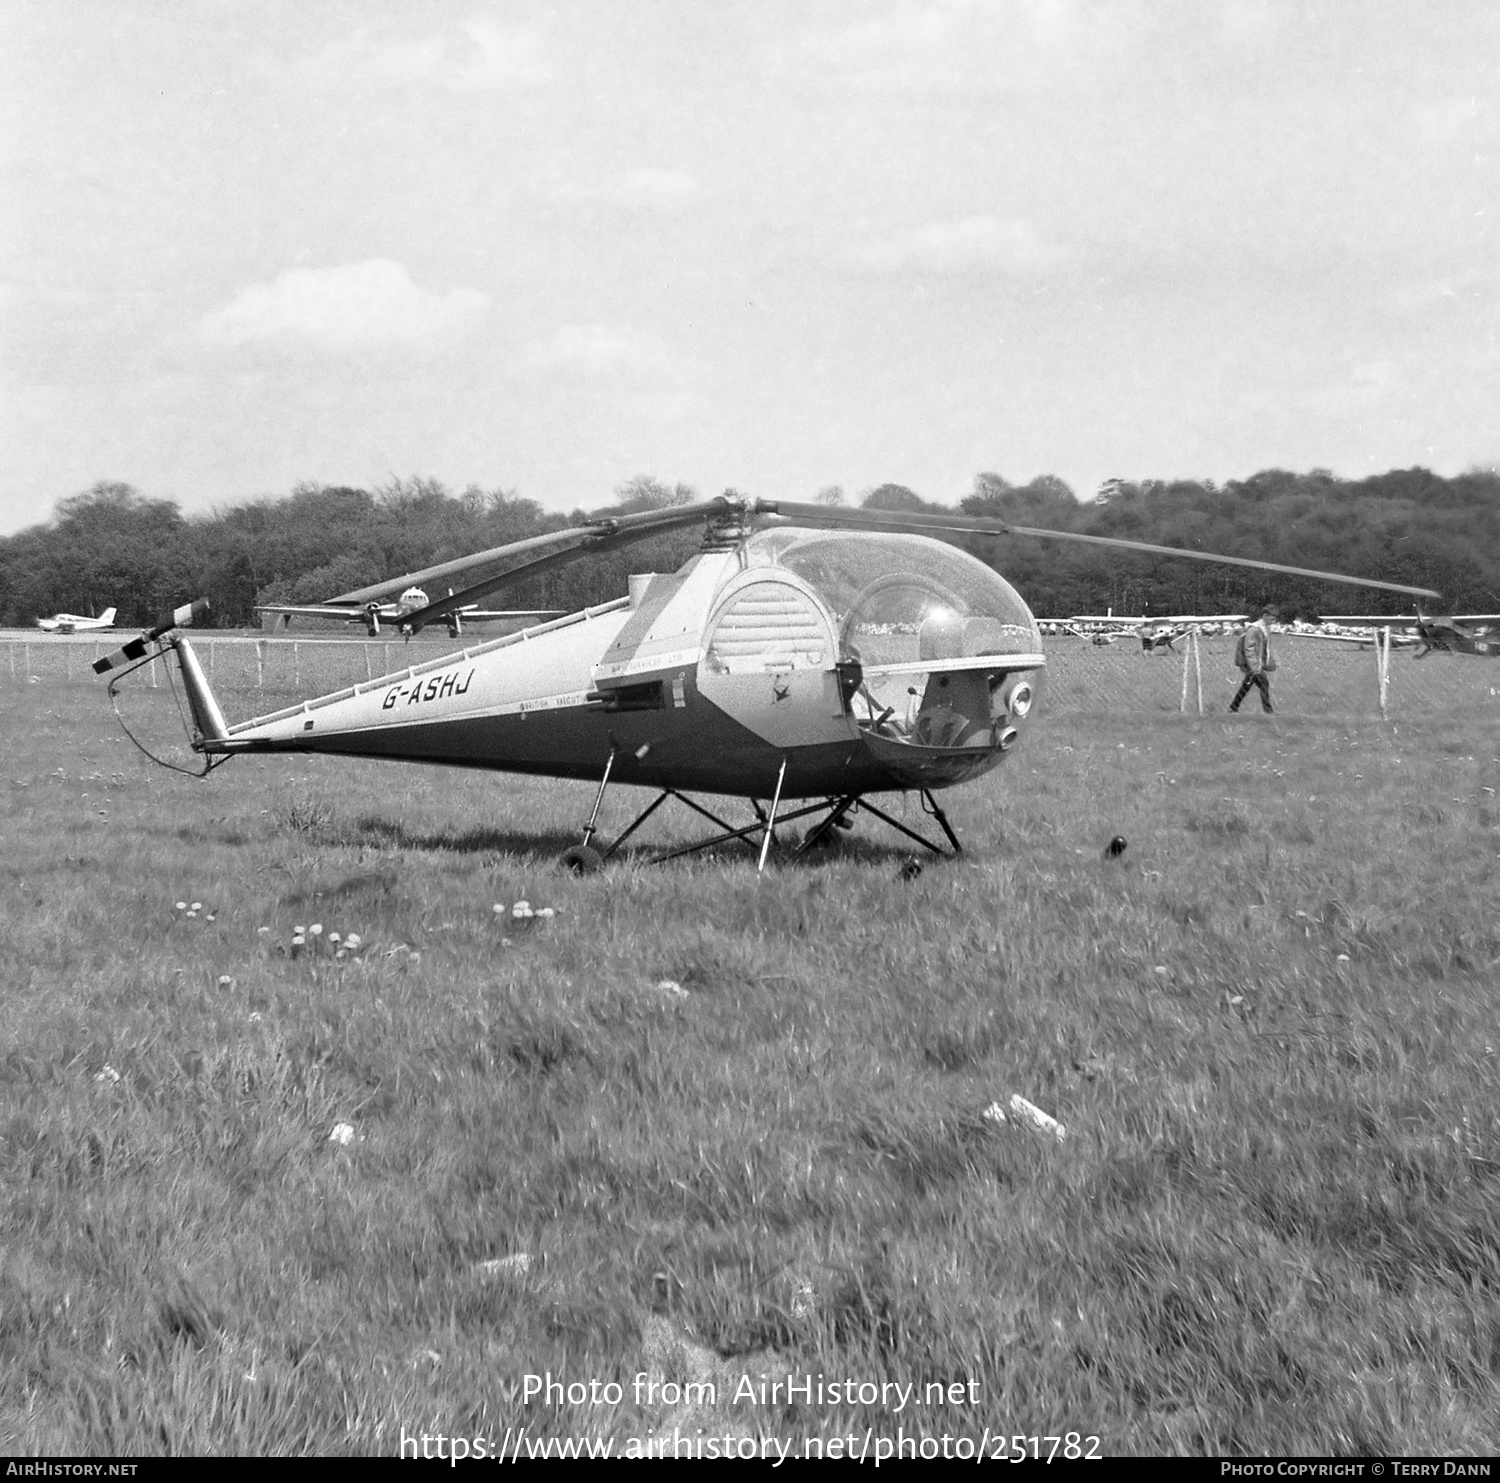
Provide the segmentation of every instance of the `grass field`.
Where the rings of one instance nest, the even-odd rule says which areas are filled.
[[[572,879],[553,864],[589,806],[588,788],[379,764],[241,759],[202,783],[153,769],[117,734],[101,686],[13,684],[0,689],[4,769],[3,937],[8,975],[0,1018],[0,1450],[49,1453],[398,1451],[402,1435],[613,1439],[865,1438],[1098,1437],[1100,1453],[1492,1453],[1500,1444],[1500,740],[1493,717],[1370,719],[1041,708],[1021,749],[993,776],[944,796],[969,855],[901,881],[898,840],[867,818],[840,852],[765,875],[737,856]],[[363,937],[357,953],[288,952],[294,925]],[[1018,1093],[1062,1123],[1063,1140],[987,1110]],[[595,1389],[579,1402],[524,1396],[526,1375]],[[642,842],[690,836],[685,817],[663,810]],[[823,1398],[760,1389],[788,1376],[822,1378]],[[918,1385],[868,1402],[829,1385]],[[607,800],[604,831],[624,827],[633,794]],[[508,908],[521,898],[558,915],[518,923]],[[238,716],[262,707],[254,694],[225,698]]]

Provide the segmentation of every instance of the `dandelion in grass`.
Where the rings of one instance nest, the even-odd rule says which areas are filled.
[[[341,1146],[347,1146],[353,1142],[356,1136],[354,1127],[350,1123],[342,1122],[335,1125],[329,1135],[328,1141]]]
[[[94,1077],[96,1083],[113,1085],[119,1083],[121,1079],[121,1073],[112,1066],[106,1063]]]

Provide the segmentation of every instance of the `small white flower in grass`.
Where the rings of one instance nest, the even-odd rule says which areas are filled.
[[[262,1023],[263,1015],[259,1012],[252,1012],[249,1017],[249,1023],[254,1024]]]
[[[197,901],[192,902],[189,909],[194,912],[198,912],[202,910],[202,903]]]
[[[1244,995],[1235,995],[1228,998],[1228,1003],[1232,1006],[1238,1006],[1244,1002]]]
[[[340,1146],[347,1146],[355,1140],[355,1128],[349,1123],[339,1123],[334,1126],[329,1135],[329,1141]]]
[[[798,1286],[792,1298],[790,1309],[793,1318],[801,1320],[808,1317],[814,1311],[816,1294],[811,1282],[803,1281]]]
[[[321,923],[313,923],[309,929],[309,934],[315,937],[321,936],[323,932],[323,927]]]
[[[534,914],[537,918],[546,919],[552,919],[555,915],[555,909],[550,907],[544,907],[536,910]]]
[[[532,1258],[527,1252],[517,1252],[504,1257],[487,1260],[479,1263],[476,1270],[482,1275],[488,1277],[521,1276],[526,1275],[531,1268]]]
[[[328,940],[330,944],[337,945],[342,941],[341,935],[337,931],[328,933]]]
[[[205,914],[205,920],[208,922],[214,922],[216,918],[215,914],[211,913]]]
[[[109,1064],[105,1064],[100,1071],[94,1078],[96,1083],[117,1084],[121,1079],[121,1073]]]
[[[257,928],[257,935],[269,935],[271,930],[269,926],[262,926]]]
[[[495,903],[492,907],[492,913],[499,915],[503,914],[508,910],[503,903]]]
[[[179,901],[175,903],[175,909],[178,911],[186,911],[188,908],[188,904],[184,901]]]
[[[351,952],[357,952],[362,942],[360,935],[356,933],[350,933],[343,943],[346,949]]]
[[[1158,965],[1153,968],[1153,973],[1157,975],[1165,976],[1169,974],[1169,970],[1166,966]]]
[[[302,936],[306,931],[305,926],[298,924],[292,928],[294,936]]]
[[[219,975],[217,982],[219,988],[224,989],[232,987],[234,982],[233,978],[228,975]]]
[[[1350,962],[1350,955],[1345,953],[1341,953],[1337,955],[1336,961],[1341,962]]]
[[[513,946],[512,939],[504,937],[502,937],[500,946],[503,948],[507,948]]]
[[[683,999],[689,997],[688,991],[678,982],[668,979],[664,979],[656,984],[656,990],[670,998]]]

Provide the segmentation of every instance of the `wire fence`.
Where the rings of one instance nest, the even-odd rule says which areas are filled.
[[[1104,647],[1073,636],[1046,640],[1047,674],[1041,701],[1050,713],[1199,712],[1210,714],[1225,711],[1242,677],[1233,664],[1234,636],[1199,637],[1196,658],[1190,643],[1180,640],[1178,651],[1147,654],[1129,639]],[[449,640],[278,639],[197,635],[192,640],[212,687],[227,698],[261,696],[281,702],[320,694],[417,666],[454,648]],[[1270,680],[1276,709],[1282,713],[1324,716],[1380,715],[1380,673],[1376,651],[1278,634],[1274,645],[1279,667]],[[1500,718],[1500,664],[1484,657],[1437,653],[1420,660],[1398,651],[1389,661],[1385,708],[1389,716],[1427,714]],[[92,669],[93,660],[116,650],[122,635],[0,637],[0,689],[28,685],[105,685]],[[126,683],[165,686],[163,661],[155,661]],[[1260,697],[1252,690],[1243,705],[1258,710]]]

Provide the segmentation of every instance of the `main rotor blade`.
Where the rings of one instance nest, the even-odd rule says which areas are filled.
[[[573,528],[511,544],[448,566],[473,568],[509,558],[519,558],[475,584],[406,614],[398,621],[415,631],[503,588],[596,553],[671,531],[705,523],[729,513],[735,506],[723,497],[692,504],[604,519],[584,527]]]
[[[758,500],[753,508],[758,513],[783,515],[792,524],[837,528],[857,528],[907,533],[942,531],[1071,541],[1156,555],[1244,567],[1319,580],[1379,589],[1442,601],[1442,595],[1435,590],[1343,574],[1258,560],[1065,531],[1017,526],[993,518],[942,514],[833,509],[825,506],[789,502]]]
[[[641,510],[634,514],[603,515],[585,525],[528,537],[428,567],[329,598],[329,603],[373,603],[384,597],[395,597],[411,587],[435,582],[502,561],[511,561],[504,573],[507,577],[530,560],[558,553],[569,553],[592,542],[592,550],[616,532],[638,532],[646,536],[688,525],[697,525],[730,508],[724,499],[706,499],[690,505],[674,505],[666,510]],[[451,611],[456,598],[446,598],[420,610],[428,621]]]

